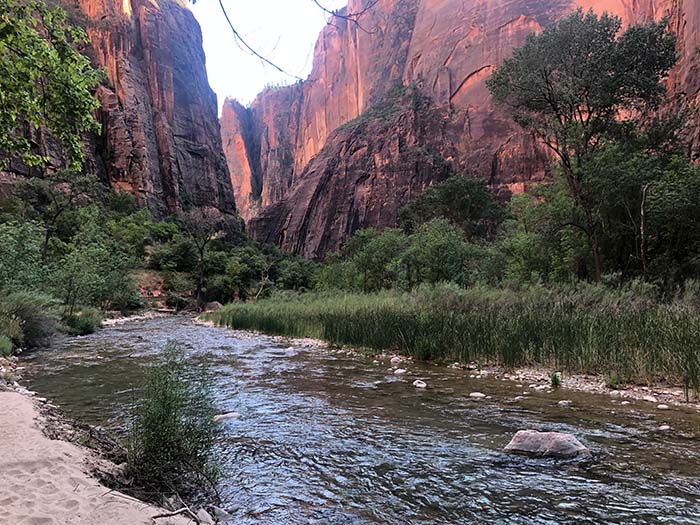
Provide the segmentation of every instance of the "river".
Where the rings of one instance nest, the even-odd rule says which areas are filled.
[[[410,363],[406,375],[397,376],[383,362],[310,343],[193,324],[189,317],[175,317],[136,322],[109,328],[89,336],[58,340],[52,347],[29,354],[23,361],[25,385],[59,405],[67,415],[91,424],[123,430],[127,412],[138,395],[145,366],[154,361],[169,339],[181,343],[192,366],[204,366],[214,381],[219,412],[237,411],[241,418],[225,421],[216,451],[227,469],[220,488],[234,524],[348,524],[430,525],[445,524],[697,524],[700,519],[700,414],[689,409],[659,412],[650,403],[636,402],[623,407],[614,398],[557,390],[551,393],[532,390],[525,400],[512,401],[529,388],[506,381],[470,378],[467,371]],[[501,451],[517,430],[528,428],[571,432],[592,449],[595,458],[586,464],[508,456]],[[411,382],[419,377],[430,386],[424,390],[414,388]],[[473,400],[469,392],[485,392],[491,399]],[[571,399],[569,408],[556,405],[559,399]],[[660,424],[670,424],[671,431],[658,431]]]

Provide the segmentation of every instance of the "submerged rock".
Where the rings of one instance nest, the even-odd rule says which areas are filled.
[[[213,421],[214,423],[218,423],[222,421],[234,419],[238,419],[240,418],[240,414],[236,412],[229,412],[231,413],[227,413],[214,416]]]
[[[534,430],[522,430],[517,432],[510,442],[506,446],[504,450],[511,453],[522,454],[537,457],[543,457],[563,459],[568,459],[582,457],[589,457],[591,454],[590,450],[585,446],[574,436],[568,433],[554,432],[541,432]]]

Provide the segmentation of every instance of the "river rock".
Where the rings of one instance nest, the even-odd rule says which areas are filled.
[[[235,419],[239,419],[240,418],[240,414],[236,412],[231,412],[223,414],[215,415],[212,422],[217,423],[227,420]]]
[[[670,426],[668,425],[661,425],[659,428],[660,431],[666,431],[670,430]]]
[[[397,368],[399,369],[394,370],[394,374],[397,375],[401,375],[406,373],[407,371],[408,370],[401,368]]]
[[[413,386],[417,388],[423,389],[427,388],[427,384],[424,381],[420,380],[416,380],[413,382]]]
[[[649,395],[643,397],[643,400],[649,402],[653,403],[657,403],[658,401],[656,397]]]
[[[216,523],[215,522],[211,515],[204,509],[200,509],[197,513],[196,515],[198,519],[200,524],[205,525],[213,525]]]
[[[504,450],[511,453],[522,454],[537,457],[544,457],[562,459],[567,459],[591,456],[590,450],[585,446],[574,436],[568,433],[554,432],[541,432],[534,430],[519,430]]]
[[[398,356],[395,356],[390,359],[390,363],[393,365],[395,365],[401,363],[403,360],[404,359]]]
[[[206,303],[203,308],[204,313],[205,312],[214,312],[220,310],[223,306],[222,304],[216,301],[211,301],[213,302]]]
[[[561,400],[556,404],[561,407],[567,407],[571,405],[573,401],[569,400]]]
[[[670,409],[669,405],[663,404],[659,404],[656,408],[659,410],[668,410]]]
[[[469,397],[475,399],[482,399],[486,397],[486,395],[480,392],[474,392],[470,393]]]

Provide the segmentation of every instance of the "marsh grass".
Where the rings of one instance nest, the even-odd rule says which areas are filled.
[[[394,351],[423,360],[494,363],[510,368],[520,366],[539,366],[567,372],[616,376],[640,384],[667,381],[696,391],[700,389],[700,317],[695,309],[679,304],[659,304],[634,294],[607,291],[600,287],[587,285],[564,290],[554,290],[538,287],[517,290],[484,288],[461,289],[450,286],[423,288],[411,293],[387,292],[372,294],[309,294],[280,296],[258,302],[231,304],[210,316],[216,323],[238,329],[248,329],[289,336],[320,338],[333,344],[367,348],[377,351]]]

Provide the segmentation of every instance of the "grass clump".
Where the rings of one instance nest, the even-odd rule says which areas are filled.
[[[552,387],[554,388],[558,388],[561,386],[562,382],[561,378],[557,372],[552,372],[550,375],[550,382]]]
[[[94,308],[86,307],[70,315],[66,315],[63,319],[65,330],[69,335],[86,335],[94,333],[101,325],[103,317],[100,311]]]
[[[8,337],[4,335],[0,335],[0,357],[7,357],[11,355],[13,348],[12,342]]]
[[[182,350],[175,342],[168,342],[161,362],[150,367],[147,373],[143,396],[136,408],[128,442],[127,474],[148,494],[158,493],[173,494],[185,497],[214,493],[218,470],[213,454],[216,431],[213,419],[215,414],[211,387],[202,373],[185,364]]]

